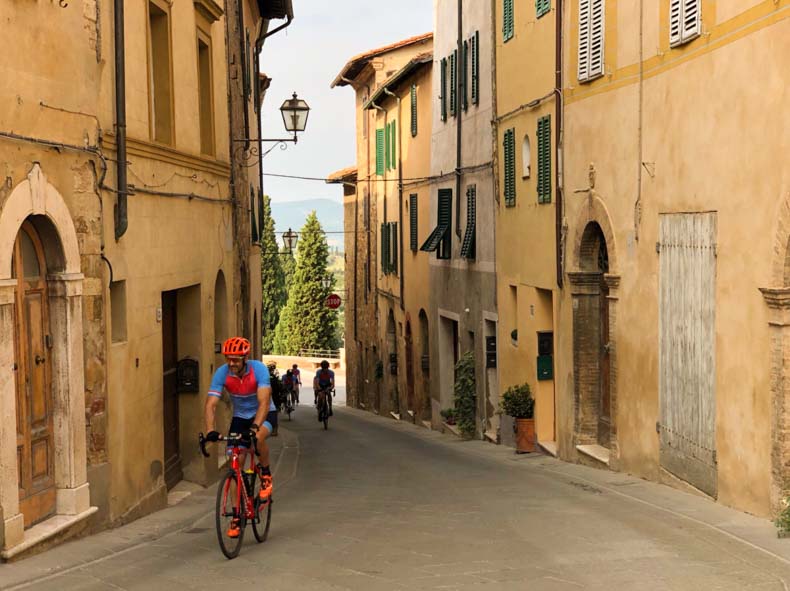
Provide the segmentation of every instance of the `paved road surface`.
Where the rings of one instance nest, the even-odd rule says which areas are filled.
[[[481,442],[464,442],[417,427],[347,409],[338,409],[327,432],[322,429],[310,407],[299,407],[294,421],[282,429],[283,458],[277,468],[273,524],[269,541],[257,546],[250,534],[239,558],[228,562],[217,548],[211,514],[213,490],[195,494],[183,504],[197,512],[194,520],[182,530],[119,552],[108,552],[100,559],[47,578],[26,588],[70,590],[206,589],[325,590],[451,589],[488,591],[531,590],[783,590],[790,579],[789,545],[774,538],[769,523],[680,492],[618,474],[569,465],[544,456],[516,456],[506,449]],[[69,561],[90,555],[100,537],[96,536],[68,544],[38,557],[0,567],[0,584],[28,568],[60,560],[53,568],[63,569]],[[124,527],[103,536],[123,535]]]

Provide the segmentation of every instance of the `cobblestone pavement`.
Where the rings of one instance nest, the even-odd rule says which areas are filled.
[[[504,447],[465,441],[355,410],[338,408],[327,432],[322,429],[311,407],[302,405],[281,430],[282,458],[277,468],[273,522],[269,540],[258,546],[250,534],[238,560],[226,561],[217,547],[211,512],[214,490],[201,491],[177,506],[146,518],[155,524],[172,511],[191,511],[179,529],[124,545],[110,543],[127,529],[123,528],[70,543],[39,556],[0,567],[0,588],[22,581],[25,589],[90,590],[192,589],[240,586],[270,590],[382,590],[386,589],[533,590],[623,589],[628,590],[783,590],[790,579],[790,540],[777,540],[769,522],[724,508],[707,500],[623,475],[568,464],[540,455],[517,456]]]

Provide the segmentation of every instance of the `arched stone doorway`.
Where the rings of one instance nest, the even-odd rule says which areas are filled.
[[[421,416],[422,420],[431,420],[431,408],[429,384],[430,360],[429,322],[425,310],[421,309],[419,313],[420,343],[420,385],[419,392]]]
[[[615,461],[618,456],[616,418],[616,346],[615,331],[616,305],[618,297],[619,276],[612,273],[614,243],[608,218],[601,203],[596,203],[597,207],[591,208],[577,226],[580,230],[575,243],[575,260],[578,271],[568,273],[572,297],[573,323],[574,403],[574,437],[577,450],[605,464]]]
[[[396,326],[393,309],[389,309],[386,327],[386,346],[385,351],[386,357],[386,361],[384,370],[387,375],[385,382],[389,391],[389,398],[390,410],[396,414],[400,415],[400,402],[398,394],[397,377],[397,349]]]
[[[26,179],[13,190],[0,211],[0,367],[16,367],[15,372],[0,372],[0,414],[6,424],[18,427],[0,430],[0,505],[3,517],[3,558],[10,558],[37,538],[47,523],[34,524],[55,514],[64,526],[83,520],[97,510],[91,506],[87,480],[82,316],[82,276],[76,232],[68,209],[62,197],[46,179],[37,163]]]
[[[411,321],[407,319],[405,330],[405,355],[406,377],[407,401],[407,409],[415,416],[415,379],[413,357],[413,341],[411,325]]]

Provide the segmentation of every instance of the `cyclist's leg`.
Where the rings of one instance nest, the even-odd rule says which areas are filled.
[[[266,440],[271,433],[277,428],[278,419],[276,411],[270,411],[258,432],[257,447],[260,469],[262,474],[262,478],[260,496],[261,499],[268,499],[272,491],[272,477],[270,469],[270,457],[268,445]]]

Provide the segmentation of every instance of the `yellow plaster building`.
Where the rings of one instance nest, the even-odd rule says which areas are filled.
[[[203,395],[216,364],[215,343],[234,333],[248,333],[259,351],[260,272],[254,265],[260,176],[234,172],[249,155],[232,148],[235,138],[253,137],[228,108],[256,113],[260,92],[255,61],[271,18],[291,18],[290,3],[247,1],[229,5],[229,12],[212,0],[142,0],[96,3],[89,2],[4,4],[0,10],[9,49],[0,58],[0,73],[6,82],[0,91],[0,157],[5,173],[0,196],[0,361],[15,372],[0,372],[0,451],[0,500],[2,557],[9,559],[51,538],[125,522],[166,504],[167,491],[183,477],[206,483],[217,473],[217,460],[204,461],[195,451],[194,437],[202,428]],[[122,12],[126,35],[114,25]]]
[[[558,297],[557,242],[556,135],[559,103],[555,73],[557,11],[547,3],[495,2],[496,102],[495,126],[498,200],[496,217],[498,330],[498,367],[501,392],[516,384],[528,383],[536,400],[535,415],[537,439],[546,451],[556,454],[554,374],[562,368],[554,368],[554,335],[556,330],[555,303]],[[503,415],[499,438],[504,444],[513,444],[512,419]],[[527,58],[530,67],[523,67]]]
[[[788,383],[785,372],[790,236],[787,166],[782,162],[790,127],[784,89],[790,85],[790,2],[783,0],[713,0],[619,2],[594,0],[581,4],[574,1],[564,22],[564,223],[567,229],[563,263],[568,286],[555,306],[561,328],[557,348],[557,426],[560,457],[588,462],[699,490],[725,504],[763,516],[776,510],[787,491],[787,413]]]
[[[401,294],[417,286],[418,273],[408,289],[399,280],[411,281],[401,268],[418,269],[422,256],[409,252],[405,258],[401,238],[406,239],[405,229],[401,221],[407,219],[406,205],[412,192],[418,194],[418,225],[421,221],[420,212],[427,199],[420,200],[421,187],[403,185],[401,201],[398,168],[402,166],[402,177],[421,171],[430,160],[426,147],[430,116],[418,114],[418,132],[416,138],[411,136],[411,86],[399,86],[388,89],[401,98],[400,123],[392,133],[392,114],[387,119],[389,132],[380,111],[369,104],[374,94],[384,96],[375,103],[390,114],[397,111],[397,100],[384,93],[383,88],[407,74],[414,83],[424,84],[426,75],[421,62],[412,62],[417,56],[431,51],[433,35],[429,32],[363,53],[350,59],[332,83],[332,87],[349,86],[354,88],[357,138],[356,192],[346,191],[345,222],[346,281],[349,307],[346,312],[346,344],[348,397],[351,403],[378,412],[403,412],[403,418],[410,417],[406,411],[413,410],[416,416],[421,416],[419,405],[422,389],[417,357],[422,354],[422,337],[418,337],[420,292],[416,292],[407,324],[412,333],[415,409],[409,408],[409,389],[402,386],[409,368],[403,362],[406,349],[406,300],[401,308]],[[430,93],[417,87],[418,110],[430,99]],[[396,249],[382,250],[383,236]],[[348,173],[339,172],[336,176],[349,180]],[[390,354],[395,354],[393,369],[390,364]],[[401,329],[400,338],[397,333],[399,321]],[[398,154],[403,156],[399,165]]]

